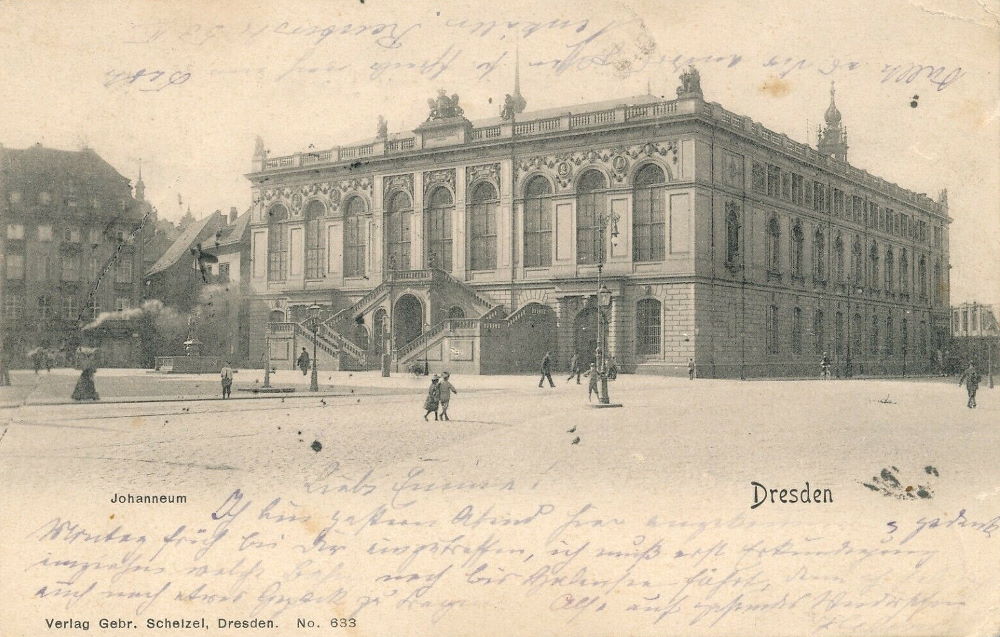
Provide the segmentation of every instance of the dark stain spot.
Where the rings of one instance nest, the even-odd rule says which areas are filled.
[[[115,514],[111,514],[109,517],[109,519],[113,520],[115,518]]]
[[[917,108],[918,106],[919,95],[914,95],[911,99],[910,104],[911,108]]]
[[[934,467],[929,465],[924,469],[927,474],[933,475],[937,477],[939,474],[938,470]]]
[[[318,440],[314,440],[312,444],[311,443],[311,448],[317,453],[322,449],[322,445]]]

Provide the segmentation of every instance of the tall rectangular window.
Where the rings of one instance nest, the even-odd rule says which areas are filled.
[[[781,172],[779,167],[774,165],[767,165],[767,195],[774,198],[780,197],[781,185]]]
[[[75,281],[79,280],[80,272],[80,256],[77,254],[69,254],[62,257],[62,275],[61,277],[63,281]]]
[[[528,267],[545,267],[551,265],[551,246],[552,238],[551,203],[549,197],[551,193],[551,186],[544,177],[536,176],[528,184],[525,191],[524,212],[524,235],[523,266]]]
[[[20,280],[24,278],[24,255],[20,254],[8,254],[6,258],[6,278],[12,280]]]
[[[778,308],[775,304],[767,307],[766,322],[767,351],[771,354],[778,354],[780,349],[779,342],[778,313]]]
[[[765,194],[767,190],[767,178],[765,165],[759,162],[755,161],[752,164],[752,181],[751,183],[753,191],[760,194]]]
[[[666,220],[665,197],[663,187],[665,180],[663,171],[655,165],[647,164],[636,174],[633,197],[633,261],[638,262],[663,261],[665,254],[665,235]]]
[[[472,191],[472,201],[469,211],[470,241],[469,240],[470,256],[469,262],[471,270],[475,271],[492,270],[496,268],[496,244],[497,240],[496,219],[498,201],[496,189],[491,183],[481,182]]]
[[[364,276],[366,270],[365,265],[367,238],[364,214],[366,210],[365,202],[359,197],[354,197],[347,203],[344,224],[344,275],[350,277],[357,277]]]
[[[606,187],[606,181],[602,173],[591,169],[580,178],[577,188],[577,264],[593,264],[599,261],[603,262],[605,248],[601,228],[602,220],[606,218],[607,196],[604,191]]]
[[[429,240],[428,249],[428,265],[448,272],[452,271],[452,221],[454,209],[454,201],[450,191],[441,185],[431,193],[426,214]]]
[[[268,281],[282,281],[286,279],[288,270],[288,249],[287,226],[283,223],[287,218],[287,208],[281,204],[277,204],[268,211]]]

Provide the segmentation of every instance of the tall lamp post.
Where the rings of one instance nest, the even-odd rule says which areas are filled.
[[[309,390],[313,392],[319,392],[318,382],[317,347],[318,333],[320,323],[319,316],[320,306],[315,303],[308,308],[310,315],[310,325],[313,338],[313,347],[312,370]]]
[[[621,407],[621,403],[611,403],[608,390],[607,350],[602,327],[602,315],[604,311],[610,309],[612,301],[611,291],[603,284],[602,279],[604,260],[604,235],[609,222],[611,226],[612,237],[617,236],[617,216],[612,212],[609,216],[601,213],[598,217],[597,283],[595,299],[597,307],[597,336],[598,344],[596,360],[596,371],[599,381],[598,402],[596,406],[600,408],[611,407]]]

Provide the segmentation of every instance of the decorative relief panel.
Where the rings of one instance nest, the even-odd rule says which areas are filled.
[[[474,183],[483,180],[490,182],[496,189],[498,194],[500,191],[500,163],[493,163],[468,167],[466,171],[466,179],[467,191],[469,191]]]
[[[456,173],[455,169],[444,169],[440,170],[428,171],[423,173],[423,179],[424,195],[427,196],[436,185],[445,185],[455,194],[455,185]]]
[[[413,174],[402,175],[388,176],[383,179],[383,197],[388,196],[389,193],[395,190],[402,190],[408,194],[412,200],[413,194]]]
[[[341,201],[351,194],[359,194],[371,199],[373,183],[370,177],[359,177],[335,182],[326,181],[291,187],[268,188],[255,191],[253,195],[253,206],[262,211],[277,203],[281,203],[287,207],[291,217],[301,216],[304,203],[309,200],[318,199],[326,205],[328,215],[338,211]]]
[[[569,189],[577,172],[591,166],[601,166],[611,177],[613,185],[625,185],[628,175],[635,163],[647,158],[663,158],[669,166],[676,166],[679,160],[678,153],[678,146],[676,142],[649,142],[641,145],[623,146],[525,158],[517,162],[514,168],[515,176],[518,181],[527,173],[538,170],[542,170],[555,181],[560,190]],[[672,175],[668,173],[668,179],[672,179]]]

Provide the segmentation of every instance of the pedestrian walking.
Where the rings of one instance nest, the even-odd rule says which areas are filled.
[[[231,397],[231,387],[232,389],[234,371],[231,367],[229,361],[226,361],[220,372],[221,377],[222,395],[223,400]]]
[[[424,405],[425,412],[424,419],[426,421],[429,414],[433,412],[436,420],[439,420],[438,414],[439,402],[439,376],[436,374],[432,377],[431,382]]]
[[[438,394],[441,410],[440,416],[441,420],[450,420],[448,413],[448,409],[452,393],[459,393],[450,382],[450,372],[444,371],[441,379],[438,384]]]
[[[967,408],[977,408],[976,395],[980,379],[980,375],[973,362],[970,361],[969,365],[963,373],[959,381],[959,386],[965,385],[968,393],[968,397]]]
[[[608,362],[607,369],[607,375],[608,379],[612,381],[616,380],[617,376],[619,372],[619,367],[616,361],[615,357],[611,357]]]
[[[596,363],[591,363],[589,369],[582,375],[589,377],[588,388],[588,401],[592,400],[592,395],[597,394],[600,399],[600,395],[598,387],[599,378],[599,374],[597,370]]]
[[[827,379],[831,379],[831,361],[829,356],[827,352],[824,352],[821,361],[821,374],[822,378]]]
[[[576,353],[574,353],[571,359],[569,367],[569,375],[566,380],[570,381],[575,375],[577,384],[580,384],[581,370],[579,364],[579,355]]]
[[[0,386],[10,386],[11,384],[7,362],[6,353],[4,349],[0,349]]]
[[[693,380],[695,377],[695,371],[696,373],[695,364],[693,358],[689,358],[688,365],[688,370],[689,380]]]
[[[550,352],[546,352],[541,363],[541,376],[537,387],[543,387],[543,381],[547,379],[551,387],[555,387],[554,383],[551,376],[551,363]]]
[[[96,371],[96,366],[97,350],[93,348],[85,348],[81,347],[78,351],[77,360],[79,363],[82,371],[77,383],[71,396],[72,400],[99,400],[99,396],[96,390],[94,379]]]
[[[310,358],[308,352],[304,346],[297,360],[297,365],[305,376],[309,370],[310,364]]]
[[[43,363],[42,358],[42,351],[40,347],[37,347],[28,354],[32,361],[34,372],[36,374],[38,374]]]
[[[51,352],[47,349],[43,351],[43,358],[47,373],[51,373],[51,371],[53,364],[53,356]]]

